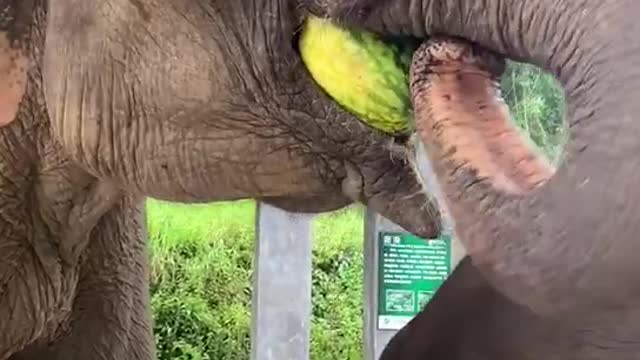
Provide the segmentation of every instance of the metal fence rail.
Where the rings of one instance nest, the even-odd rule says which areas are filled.
[[[261,203],[258,207],[256,227],[257,239],[255,254],[256,263],[253,288],[252,329],[252,360],[309,360],[311,312],[312,228],[313,215],[295,214]],[[445,231],[443,238],[428,240],[415,238],[395,224],[368,209],[365,222],[364,251],[364,360],[377,360],[391,337],[418,311],[455,267],[464,255],[463,247]],[[426,184],[434,196],[439,197],[439,191],[423,149],[418,150],[418,166]],[[452,225],[449,219],[444,215],[444,228],[450,230]]]
[[[311,227],[312,217],[308,215],[290,213],[260,202],[257,213],[257,242],[255,248],[255,267],[252,315],[252,360],[307,360],[309,356],[311,305],[312,239]]]

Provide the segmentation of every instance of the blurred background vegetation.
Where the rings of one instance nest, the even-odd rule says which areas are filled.
[[[151,252],[151,286],[158,360],[243,360],[249,358],[251,285],[255,205],[253,201],[244,201],[203,205],[181,205],[149,200],[147,204]],[[363,213],[362,206],[354,206],[343,210],[319,216],[314,225],[313,266],[313,306],[311,360],[362,360]],[[563,96],[553,78],[534,67],[511,63],[503,79],[503,94],[518,125],[547,156],[556,159],[564,142],[563,108],[564,104]]]

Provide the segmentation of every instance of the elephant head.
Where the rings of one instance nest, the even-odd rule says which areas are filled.
[[[4,1],[8,34],[20,33],[8,49],[21,55],[17,59],[29,61],[32,67],[0,64],[0,70],[20,79],[11,90],[0,90],[0,123],[5,126],[12,120],[21,96],[46,100],[46,127],[68,158],[96,179],[107,180],[123,191],[172,201],[197,202],[256,198],[291,211],[312,212],[331,211],[359,200],[418,236],[431,237],[439,233],[438,212],[426,193],[415,166],[412,138],[392,136],[368,127],[327,99],[311,79],[295,50],[296,30],[305,18],[306,9],[291,1],[245,1],[233,2],[190,0],[179,4],[158,0],[66,1]],[[24,86],[27,76],[39,81]],[[20,124],[9,124],[6,128],[25,126],[23,118]]]
[[[438,212],[429,199],[414,165],[412,140],[379,133],[337,107],[313,84],[294,48],[296,30],[306,15],[297,2],[281,0],[107,0],[0,0],[0,250],[0,360],[11,359],[153,359],[153,341],[150,322],[142,200],[146,196],[182,202],[198,202],[255,198],[292,211],[313,212],[327,211],[360,201],[418,236],[431,237],[439,232]]]
[[[384,34],[424,36],[441,34],[463,38],[505,57],[535,65],[548,71],[558,79],[565,92],[569,138],[563,161],[544,184],[520,193],[505,191],[486,178],[479,176],[473,166],[461,166],[451,159],[451,153],[437,151],[430,153],[447,203],[455,222],[455,230],[476,265],[495,287],[518,303],[545,314],[573,311],[588,312],[594,309],[603,311],[636,305],[640,298],[640,283],[635,281],[640,273],[640,263],[634,253],[640,241],[639,201],[634,182],[640,175],[640,142],[636,135],[640,130],[640,103],[636,99],[640,91],[640,43],[636,38],[640,25],[631,14],[640,13],[640,3],[633,0],[496,0],[476,1],[454,0],[323,0],[313,3],[314,11],[334,19],[345,26],[356,26]]]

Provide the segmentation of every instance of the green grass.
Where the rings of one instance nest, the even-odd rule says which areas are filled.
[[[151,288],[159,359],[241,359],[246,357],[249,338],[250,273],[254,232],[252,226],[254,208],[250,202],[190,206],[178,204],[170,204],[152,200],[147,203],[149,232],[151,243]]]
[[[150,199],[147,203],[149,233],[151,244],[151,286],[158,359],[248,359],[249,349],[252,262],[253,258],[255,205],[253,201],[246,201],[201,205],[180,205]],[[313,264],[313,313],[311,358],[319,360],[342,359],[361,359],[362,297],[362,264],[363,208],[353,207],[337,212],[318,216],[314,223]]]
[[[159,360],[241,360],[249,358],[251,285],[253,256],[255,203],[251,201],[198,205],[171,204],[149,199],[147,219],[151,246],[151,288],[158,356]],[[312,296],[313,304],[311,360],[361,360],[362,356],[363,208],[352,207],[347,209],[317,217],[314,224]],[[555,80],[534,67],[511,64],[502,82],[505,97],[517,125],[552,159],[557,159],[565,139],[565,129],[562,123],[563,99]]]

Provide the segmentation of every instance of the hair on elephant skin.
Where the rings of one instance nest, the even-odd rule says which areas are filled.
[[[598,360],[611,359],[628,360],[637,359],[640,351],[640,309],[622,310],[605,319],[583,318],[561,319],[537,315],[525,306],[516,304],[494,288],[474,265],[469,257],[465,257],[422,311],[394,335],[382,353],[380,360],[546,360]]]
[[[0,0],[0,360],[75,359],[154,359],[154,345],[149,309],[148,276],[143,204],[145,197],[192,203],[254,198],[294,212],[325,212],[360,201],[418,236],[430,237],[439,233],[439,213],[426,192],[415,166],[414,140],[381,134],[340,109],[315,86],[298,57],[293,42],[306,10],[298,1],[270,0],[209,1],[136,0]]]

